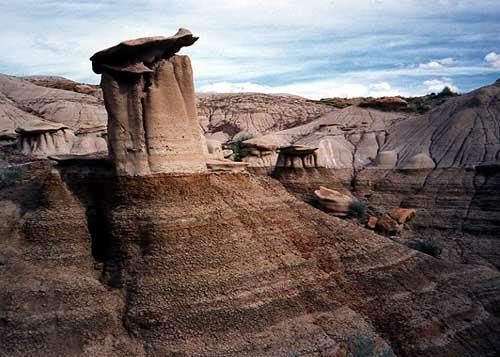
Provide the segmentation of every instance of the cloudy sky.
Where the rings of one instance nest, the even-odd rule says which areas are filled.
[[[172,35],[180,27],[188,28],[201,39],[192,47],[182,50],[193,58],[197,91],[216,91],[220,92],[251,91],[278,93],[291,93],[313,98],[344,96],[418,95],[441,90],[445,84],[462,93],[500,79],[500,0],[211,0],[99,0],[0,0],[0,73],[16,75],[60,75],[78,81],[97,83],[100,79],[92,73],[89,58],[94,52],[127,39],[152,35]]]

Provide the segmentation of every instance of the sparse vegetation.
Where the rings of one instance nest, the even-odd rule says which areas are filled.
[[[367,205],[364,201],[355,200],[350,206],[349,211],[349,215],[353,217],[359,218],[363,218],[365,215],[367,209]]]
[[[419,251],[426,254],[436,257],[440,256],[442,252],[442,248],[440,244],[435,240],[431,239],[427,239],[427,240],[417,242],[413,242],[409,244],[408,243],[409,247]]]
[[[342,109],[349,106],[356,105],[363,107],[374,107],[380,109],[384,109],[384,105],[388,105],[389,109],[418,113],[422,114],[443,103],[450,98],[457,96],[459,96],[459,94],[453,91],[450,87],[446,86],[440,93],[431,93],[425,96],[413,97],[398,97],[408,102],[407,106],[403,105],[403,103],[383,103],[383,101],[379,103],[380,99],[369,97],[345,98],[325,98],[318,101],[313,101]]]
[[[241,143],[246,140],[253,138],[253,136],[245,131],[240,132],[234,136],[232,141],[229,145],[234,154],[234,161],[240,161],[246,156],[244,151],[241,146]]]
[[[445,86],[441,92],[436,96],[439,97],[447,97],[456,95],[458,93],[453,92],[448,86]]]
[[[362,331],[357,331],[357,333],[349,338],[348,345],[349,350],[352,356],[370,356],[389,357],[394,356],[394,353],[390,347],[385,343],[381,343],[378,341],[376,336],[361,332]]]
[[[14,185],[18,179],[22,176],[23,171],[21,168],[17,167],[8,167],[0,169],[0,188],[2,188]]]

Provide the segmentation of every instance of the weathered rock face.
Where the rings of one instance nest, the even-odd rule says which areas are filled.
[[[390,134],[383,150],[395,150],[399,154],[398,166],[404,168],[431,168],[435,166],[439,168],[456,167],[469,167],[480,164],[500,162],[500,108],[500,83],[496,83],[449,100],[423,116],[414,117],[397,123],[389,129]]]
[[[55,76],[29,76],[21,78],[32,83],[38,86],[57,89],[79,93],[93,96],[100,100],[103,104],[103,97],[101,88],[97,85],[88,84],[84,84],[73,81],[63,77]]]
[[[356,176],[355,194],[369,197],[369,202],[374,206],[386,209],[394,207],[409,207],[417,209],[417,214],[411,222],[411,227],[415,238],[434,239],[443,245],[445,258],[461,263],[478,263],[500,267],[500,241],[498,237],[498,228],[500,224],[500,193],[498,189],[500,182],[500,166],[490,165],[467,170],[460,168],[410,170],[398,170],[389,172],[385,170],[364,170]]]
[[[356,196],[367,200],[369,205],[386,213],[397,207],[417,209],[417,215],[409,223],[409,231],[404,231],[405,239],[432,239],[443,246],[443,258],[459,263],[482,264],[500,268],[500,241],[498,237],[498,228],[500,224],[500,185],[500,165],[480,165],[474,169],[456,168],[443,168],[407,170],[403,169],[392,170],[372,168],[363,169],[353,176],[352,170],[328,169],[323,168],[298,170],[284,169],[276,170],[273,175],[291,192],[304,201],[314,202],[314,191],[320,186],[349,190]]]
[[[99,281],[98,271],[94,268],[95,262],[91,254],[91,238],[88,228],[85,209],[62,181],[58,173],[51,171],[46,162],[38,161],[31,165],[14,166],[8,169],[19,176],[16,183],[2,181],[0,188],[0,294],[0,356],[118,356],[123,355],[144,356],[143,345],[128,335],[121,321],[124,304],[119,292],[110,290]]]
[[[369,166],[384,169],[405,169],[412,170],[454,167],[468,167],[488,163],[496,163],[500,161],[500,128],[499,124],[500,112],[500,84],[496,83],[464,95],[453,97],[424,115],[417,115],[404,112],[390,112],[353,106],[331,112],[309,123],[253,139],[248,142],[259,140],[278,147],[293,145],[306,145],[318,148],[318,163],[320,167],[339,169],[351,168],[354,172]]]
[[[101,85],[108,114],[108,138],[110,154],[114,161],[118,174],[139,175],[167,172],[201,172],[206,170],[205,160],[208,154],[197,119],[192,71],[189,57],[174,55],[181,47],[193,44],[197,39],[189,31],[181,29],[176,35],[168,38],[159,37],[140,39],[124,42],[112,48],[97,53],[91,58],[95,73],[102,73]]]
[[[0,190],[1,212],[7,234],[0,244],[1,271],[0,286],[0,353],[14,357],[27,355],[110,356],[162,356],[177,353],[193,355],[244,355],[267,356],[298,354],[309,355],[494,355],[500,351],[499,272],[480,266],[453,265],[417,252],[317,210],[291,196],[273,179],[242,174],[153,175],[144,177],[117,177],[95,169],[64,168],[61,176],[46,169],[34,172],[32,166],[23,166],[25,171],[19,185]]]
[[[0,142],[9,143],[17,142],[19,148],[24,154],[42,157],[57,154],[76,154],[97,152],[107,150],[105,138],[106,124],[106,116],[104,108],[100,100],[92,96],[65,90],[42,87],[20,78],[0,75]]]
[[[83,130],[99,128],[105,129],[106,121],[106,112],[100,100],[93,96],[70,91],[39,86],[23,79],[4,75],[0,75],[0,95],[9,100],[10,104],[23,111],[39,118],[65,125],[78,134],[78,130],[83,129]],[[18,118],[6,115],[2,120],[10,121],[12,130],[15,130]]]
[[[200,121],[206,133],[225,133],[229,139],[240,132],[245,132],[253,136],[259,136],[294,127],[311,121],[335,109],[331,107],[320,103],[315,103],[300,97],[288,95],[270,95],[258,93],[237,93],[235,94],[198,94],[198,106]]]
[[[383,112],[378,110],[361,108],[355,106],[331,112],[307,124],[298,126],[290,129],[267,135],[258,139],[269,142],[275,142],[275,146],[280,147],[292,145],[304,145],[317,148],[318,166],[328,168],[348,168],[356,170],[375,163],[377,156],[386,142],[389,128],[393,123],[406,119],[407,114],[403,113]],[[384,158],[384,165],[392,164],[393,159]]]
[[[381,169],[391,169],[395,168],[397,163],[398,157],[397,152],[393,150],[390,150],[386,151],[380,151],[377,156],[376,161],[376,166]]]

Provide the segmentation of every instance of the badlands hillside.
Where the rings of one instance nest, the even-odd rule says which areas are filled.
[[[172,37],[134,40],[100,52],[92,57],[94,71],[103,75],[103,91],[60,78],[0,76],[0,236],[0,356],[163,356],[167,355],[340,356],[493,356],[500,354],[500,189],[500,83],[437,102],[420,114],[401,98],[372,99],[344,107],[283,95],[247,94],[204,94],[195,99],[189,57],[174,55],[180,47],[192,45],[198,39],[185,29]],[[356,215],[338,218],[343,201],[357,204]],[[155,74],[150,88],[143,85],[149,73]],[[144,93],[143,103],[134,95]]]

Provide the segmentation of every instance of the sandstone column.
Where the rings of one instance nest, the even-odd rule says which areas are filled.
[[[94,72],[102,75],[101,84],[108,116],[108,146],[118,174],[123,175],[144,175],[158,173],[187,172],[206,172],[206,146],[197,117],[192,70],[189,57],[175,55],[182,47],[192,45],[198,38],[193,36],[189,30],[181,29],[173,37],[154,37],[131,40],[94,54],[91,58]]]

